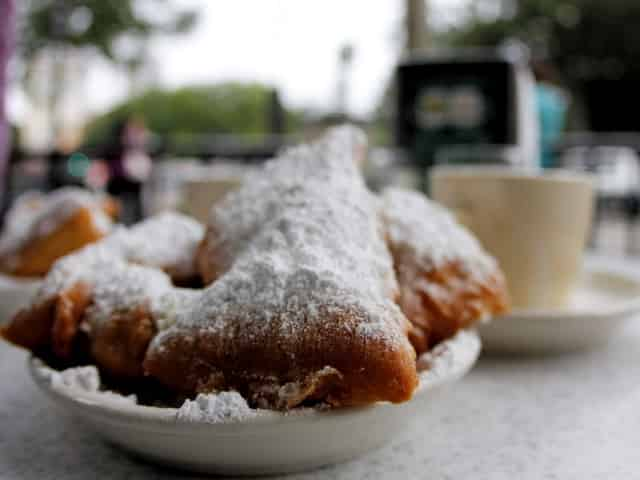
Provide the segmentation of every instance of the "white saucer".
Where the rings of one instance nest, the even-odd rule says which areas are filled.
[[[0,325],[12,318],[15,313],[21,308],[28,305],[41,283],[41,279],[24,279],[0,274]]]
[[[217,474],[244,475],[285,473],[307,470],[344,461],[376,448],[413,429],[429,430],[429,424],[419,419],[430,411],[430,402],[443,388],[464,376],[474,364],[480,351],[480,339],[475,331],[464,331],[434,349],[434,353],[421,357],[419,364],[429,364],[429,370],[421,373],[419,388],[411,401],[396,405],[381,402],[370,406],[327,410],[301,409],[287,414],[256,409],[256,416],[226,423],[185,422],[176,419],[177,409],[142,406],[125,402],[121,396],[108,396],[103,393],[91,393],[78,387],[70,387],[50,380],[52,371],[39,360],[32,357],[29,362],[30,372],[37,385],[60,407],[78,417],[104,439],[136,455],[155,462],[193,471]]]
[[[481,326],[480,331],[483,342],[483,350],[491,352],[518,353],[540,353],[569,351],[588,348],[605,344],[624,321],[640,312],[640,279],[618,271],[589,267],[585,267],[584,273],[567,308],[560,310],[522,310],[494,319],[489,323]]]

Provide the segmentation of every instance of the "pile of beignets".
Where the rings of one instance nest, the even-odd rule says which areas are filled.
[[[67,366],[92,361],[107,377],[132,384],[151,380],[180,399],[202,393],[236,390],[254,407],[286,410],[300,405],[325,404],[333,406],[361,405],[378,401],[402,402],[410,399],[418,384],[416,357],[462,329],[507,309],[506,283],[496,263],[449,213],[419,193],[394,189],[375,195],[367,189],[357,166],[366,150],[365,136],[356,128],[346,126],[333,129],[317,142],[292,148],[268,163],[212,209],[206,229],[191,219],[174,213],[161,214],[130,228],[118,228],[106,238],[56,262],[30,306],[19,313],[1,332],[5,339]]]

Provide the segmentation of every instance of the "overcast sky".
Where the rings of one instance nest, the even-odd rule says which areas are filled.
[[[232,80],[259,81],[278,87],[286,104],[296,107],[330,110],[335,104],[338,58],[340,47],[350,43],[355,50],[347,104],[351,112],[360,115],[369,113],[376,105],[399,56],[402,38],[402,21],[405,0],[175,0],[178,4],[199,8],[201,15],[197,28],[187,35],[153,40],[152,51],[157,84],[167,87]],[[104,110],[127,95],[127,79],[105,63],[90,68],[85,96],[87,113]],[[464,0],[431,0],[432,12],[438,15],[448,7],[461,4]],[[18,94],[10,100],[10,109],[14,117],[23,115],[25,107]]]
[[[162,68],[162,80],[170,85],[231,79],[259,80],[280,87],[286,102],[296,106],[308,106],[326,109],[335,101],[338,51],[347,42],[355,47],[349,106],[359,113],[369,110],[380,93],[391,71],[399,49],[402,17],[402,0],[334,0],[312,1],[288,0],[233,0],[235,1],[188,2],[205,6],[199,28],[189,37],[159,41],[155,46],[155,55],[159,62],[162,52],[166,52],[172,63],[171,68]]]

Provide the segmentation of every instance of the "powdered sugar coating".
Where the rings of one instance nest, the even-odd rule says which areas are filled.
[[[196,299],[202,295],[202,291],[198,290],[179,288],[170,288],[156,299],[153,303],[153,310],[152,312],[156,327],[159,332],[167,329],[174,325],[178,319],[187,312]]]
[[[225,423],[243,421],[257,416],[258,410],[250,408],[246,401],[238,392],[232,391],[227,391],[214,394],[200,394],[193,400],[186,400],[178,410],[176,416],[177,421],[196,423],[194,422],[210,423]]]
[[[139,307],[148,308],[151,313],[158,311],[162,306],[161,297],[172,289],[171,277],[159,270],[142,266],[128,264],[124,262],[115,262],[94,279],[92,286],[93,301],[85,313],[85,319],[91,327],[96,327],[110,320],[114,314],[127,312]]]
[[[177,317],[200,295],[202,291],[178,288],[174,287],[169,276],[162,271],[154,268],[118,262],[110,265],[103,273],[95,277],[92,285],[93,289],[93,302],[87,309],[84,317],[89,333],[108,322],[117,314],[125,314],[140,308],[147,309],[158,331],[164,330],[175,324]]]
[[[103,272],[109,269],[114,265],[123,261],[121,257],[119,246],[120,241],[126,234],[126,230],[122,227],[118,227],[112,234],[100,241],[85,247],[56,261],[44,280],[38,292],[34,303],[37,304],[48,299],[78,283],[93,284],[98,272]]]
[[[98,369],[94,366],[82,366],[67,369],[59,372],[53,371],[51,373],[51,383],[52,387],[77,389],[89,392],[97,392],[100,387],[100,379]]]
[[[195,260],[195,251],[204,234],[204,228],[200,223],[189,217],[173,212],[166,212],[155,216],[130,228],[129,233],[122,244],[123,255],[129,262],[172,271],[171,274],[180,277],[188,277],[197,275]]]
[[[384,243],[375,198],[366,188],[354,161],[365,149],[364,137],[360,131],[351,127],[341,127],[332,131],[319,142],[290,149],[277,159],[268,163],[262,171],[249,176],[240,189],[230,194],[212,210],[210,223],[217,233],[215,247],[219,257],[229,259],[225,271],[194,303],[191,309],[179,316],[175,326],[155,338],[150,349],[159,348],[169,335],[180,334],[183,330],[202,329],[228,337],[229,342],[234,342],[233,335],[239,335],[248,340],[276,333],[284,342],[301,337],[307,328],[321,328],[326,312],[353,310],[366,313],[358,320],[357,331],[344,333],[385,340],[390,349],[403,344],[401,324],[406,320],[392,300],[397,287],[390,255]]]
[[[109,317],[116,309],[134,307],[142,304],[150,306],[152,310],[162,309],[165,304],[159,298],[171,291],[171,295],[180,295],[180,289],[173,290],[170,277],[160,269],[175,272],[186,276],[195,275],[195,251],[203,235],[203,227],[191,218],[173,213],[164,213],[147,220],[129,229],[120,226],[112,234],[100,241],[57,261],[45,279],[36,299],[36,304],[80,282],[89,285],[94,289],[94,305],[90,308],[89,315],[94,321],[100,321]]]
[[[456,221],[452,214],[443,207],[428,199],[422,193],[394,188],[384,190],[382,195],[381,212],[384,221],[389,242],[392,248],[407,250],[414,262],[425,271],[441,267],[450,262],[457,262],[476,280],[481,281],[488,276],[496,273],[497,265],[494,259],[485,252],[475,237]],[[429,289],[437,297],[439,285],[425,283],[424,288]]]
[[[91,212],[95,227],[105,234],[111,230],[113,222],[102,208],[106,196],[75,187],[65,187],[46,194],[35,192],[27,192],[16,199],[12,207],[7,214],[5,227],[0,240],[0,256],[15,254],[32,240],[49,234],[56,230],[59,226],[81,208],[87,208]]]
[[[116,402],[124,404],[137,404],[137,399],[136,395],[129,395],[125,396],[115,392],[107,390],[102,390],[100,375],[97,368],[93,365],[69,368],[62,371],[57,371],[43,365],[39,367],[48,377],[51,387],[56,390],[73,392],[78,391],[85,393],[89,393],[97,396],[103,401]]]

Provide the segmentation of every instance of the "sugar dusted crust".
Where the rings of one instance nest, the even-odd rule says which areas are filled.
[[[121,301],[125,306],[130,302],[126,295],[134,295],[138,298],[157,297],[171,286],[171,279],[177,282],[196,276],[195,251],[203,236],[204,229],[198,222],[182,215],[171,213],[163,213],[129,228],[119,227],[110,235],[104,239],[58,261],[47,275],[35,301],[45,300],[79,282],[101,286],[112,298],[110,305]],[[139,288],[143,285],[148,285],[145,295]]]
[[[493,258],[484,251],[478,241],[463,227],[459,224],[447,210],[418,193],[396,189],[388,189],[382,194],[381,213],[385,227],[387,242],[394,259],[394,265],[399,286],[398,304],[411,323],[410,340],[419,354],[477,322],[508,310],[509,304],[504,276]]]
[[[159,334],[152,342],[145,361],[145,370],[171,388],[191,392],[237,389],[257,404],[286,409],[304,401],[321,400],[334,405],[362,404],[380,400],[407,401],[417,384],[414,351],[407,339],[408,323],[393,301],[397,291],[391,258],[384,242],[376,199],[368,192],[356,167],[356,158],[365,146],[359,131],[346,128],[334,130],[318,143],[292,149],[270,163],[212,211],[208,231],[199,253],[199,265],[209,286],[172,328]],[[292,393],[285,401],[281,395]]]
[[[119,209],[118,204],[111,198],[77,188],[65,188],[46,194],[28,193],[19,198],[7,215],[6,226],[0,238],[0,271],[11,275],[23,277],[40,277],[45,275],[56,260],[88,244],[96,242],[109,233]]]
[[[174,284],[195,276],[195,252],[205,230],[198,222],[177,214],[166,213],[143,222],[129,229],[121,227],[105,238],[57,261],[44,280],[31,306],[21,311],[0,333],[5,339],[36,352],[54,356],[62,361],[71,362],[80,354],[83,358],[88,354],[98,366],[114,377],[133,378],[143,375],[142,363],[148,345],[157,330],[157,325],[163,325],[176,307],[184,303],[182,297],[191,298],[193,291],[175,287]]]

